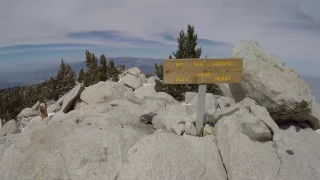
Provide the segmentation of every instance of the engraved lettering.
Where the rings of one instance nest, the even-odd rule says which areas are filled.
[[[194,62],[194,67],[201,66],[203,66],[203,62]]]
[[[230,62],[213,62],[211,66],[230,66],[233,64]]]
[[[185,82],[189,80],[189,78],[187,77],[176,77],[176,82]]]
[[[198,73],[198,77],[209,77],[211,74],[209,72],[205,73],[201,72],[202,73]]]
[[[215,79],[217,81],[230,81],[231,79],[231,77],[229,76],[216,76]]]
[[[184,63],[176,63],[176,67],[181,67],[183,64]]]

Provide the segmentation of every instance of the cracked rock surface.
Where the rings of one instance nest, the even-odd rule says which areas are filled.
[[[247,107],[243,107],[229,116],[225,116],[220,119],[214,128],[217,144],[223,160],[229,180],[238,179],[291,179],[295,180],[304,179],[315,179],[320,176],[320,155],[319,157],[320,137],[311,129],[300,129],[299,133],[294,126],[286,130],[279,129],[278,125],[274,122],[267,112],[265,108],[255,105]]]

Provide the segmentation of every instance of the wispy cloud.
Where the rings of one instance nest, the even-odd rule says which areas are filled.
[[[57,51],[70,50],[77,52],[85,48],[94,49],[98,52],[106,51],[111,53],[117,49],[125,49],[126,53],[131,52],[138,53],[142,56],[149,55],[158,57],[167,54],[165,58],[176,48],[176,39],[179,32],[189,23],[195,26],[199,40],[199,44],[203,49],[204,53],[211,57],[217,57],[229,55],[233,46],[241,40],[257,40],[263,48],[286,62],[307,61],[320,65],[319,59],[320,55],[320,19],[320,0],[270,0],[266,1],[248,0],[237,1],[227,0],[203,0],[199,1],[189,0],[134,0],[119,0],[115,1],[105,0],[56,0],[51,2],[39,0],[20,1],[2,0],[0,7],[0,48],[0,54],[11,55],[24,52],[47,51],[51,50]],[[0,65],[4,66],[3,55],[0,59]],[[64,54],[60,52],[59,56]]]

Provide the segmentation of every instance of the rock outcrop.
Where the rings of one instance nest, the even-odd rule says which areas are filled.
[[[63,103],[61,109],[61,111],[65,113],[69,112],[71,108],[72,108],[75,101],[85,89],[85,86],[83,84],[79,84],[68,93],[67,94],[64,98]]]
[[[207,136],[204,138],[199,139],[191,136],[177,136],[173,134],[164,132],[145,137],[130,149],[124,161],[123,167],[116,179],[123,180],[146,179],[160,180],[167,179],[185,180],[204,179],[217,179],[226,180],[227,176],[222,163],[218,148],[213,141],[214,137],[212,136]]]
[[[142,86],[143,84],[143,83],[140,78],[130,74],[129,74],[125,75],[125,76],[121,78],[121,80],[124,84],[133,89],[136,89]]]
[[[240,101],[246,97],[250,97],[256,101],[260,105],[267,108],[272,117],[277,121],[295,120],[298,121],[311,121],[312,118],[310,115],[312,109],[311,105],[312,103],[312,99],[308,85],[304,81],[297,73],[287,67],[279,60],[263,50],[255,41],[242,41],[236,45],[232,52],[231,57],[234,58],[244,58],[242,81],[240,84],[230,84],[229,87],[236,102]],[[320,128],[319,119],[312,121],[314,128]]]
[[[314,137],[314,142],[309,141],[307,136],[302,136],[298,138],[298,132],[293,130],[280,130],[268,113],[266,109],[257,105],[250,105],[241,107],[231,115],[222,117],[214,127],[214,131],[219,149],[230,180],[235,179],[315,179],[315,177],[320,177],[320,174],[319,149],[320,136],[317,135],[309,128],[310,136]],[[309,153],[307,149],[311,150]]]
[[[20,132],[20,131],[14,119],[12,120],[11,120],[7,122],[1,127],[0,132],[0,138],[7,135],[11,134],[15,134]]]
[[[87,104],[106,103],[110,102],[113,100],[123,98],[124,95],[126,91],[126,87],[122,83],[112,82],[106,81],[108,82],[102,82],[102,81],[92,86],[88,87],[82,92],[80,97],[82,101],[86,103]]]
[[[147,81],[148,84],[154,84],[155,82],[155,80],[160,80],[159,77],[155,76],[152,76],[148,78]]]

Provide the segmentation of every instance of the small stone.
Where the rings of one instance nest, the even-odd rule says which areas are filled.
[[[142,114],[144,115],[140,116],[140,121],[143,123],[148,124],[152,124],[152,121],[153,117],[157,115],[156,113],[151,112],[147,114]]]
[[[196,129],[193,123],[189,122],[186,122],[184,126],[185,126],[184,129],[185,129],[185,133],[188,135],[196,136],[197,134]]]
[[[212,127],[208,124],[206,124],[203,130],[203,136],[212,135],[213,135],[213,127]]]
[[[183,135],[185,127],[185,125],[183,124],[176,124],[171,128],[171,132],[172,131],[178,135]]]

